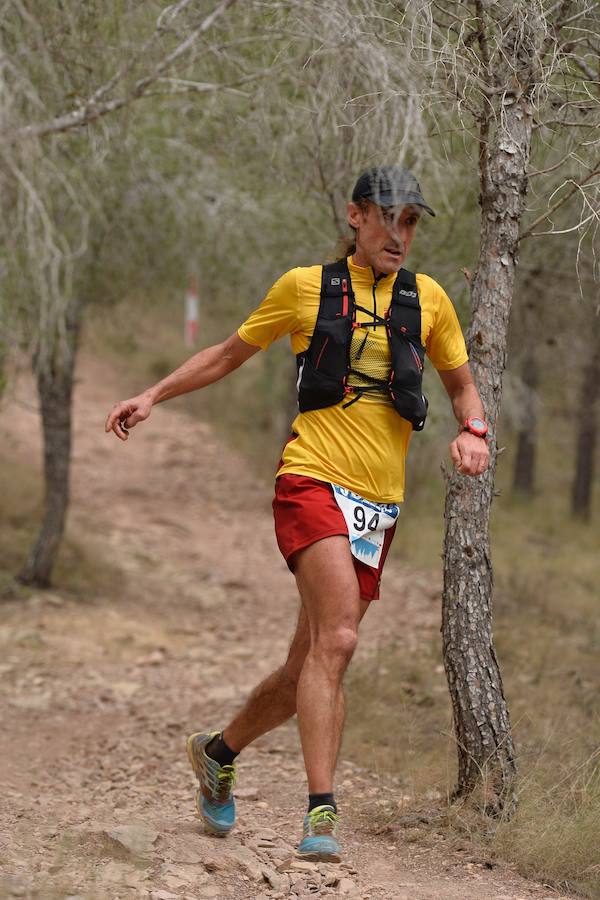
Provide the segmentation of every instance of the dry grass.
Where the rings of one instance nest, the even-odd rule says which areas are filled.
[[[406,791],[406,807],[386,816],[389,821],[405,822],[408,838],[426,841],[442,827],[448,841],[463,843],[514,862],[522,873],[588,898],[600,898],[600,708],[598,702],[600,682],[600,624],[597,617],[599,527],[571,522],[565,509],[568,495],[564,468],[556,467],[566,484],[551,480],[552,457],[544,461],[552,489],[528,503],[511,497],[509,490],[497,501],[492,524],[496,582],[494,631],[519,757],[519,810],[512,821],[493,824],[463,805],[444,810],[444,802],[454,786],[456,768],[447,691],[441,662],[441,638],[437,629],[423,635],[421,652],[408,659],[392,644],[376,659],[352,669],[348,682],[350,711],[345,751],[357,759],[371,757],[380,771],[395,772]],[[419,489],[407,506],[397,539],[396,556],[431,567],[441,551],[443,501],[440,478],[420,480]],[[430,822],[413,827],[424,803],[438,795],[438,814],[421,816]],[[499,479],[509,480],[510,455]],[[565,448],[556,445],[553,452],[568,459]]]
[[[18,462],[4,454],[0,454],[0,495],[3,499],[0,508],[0,600],[19,600],[31,595],[31,590],[20,586],[15,580],[15,576],[21,568],[34,542],[41,522],[43,490],[42,476],[39,469]],[[108,561],[98,559],[90,542],[83,544],[75,536],[74,530],[67,525],[67,535],[60,549],[53,580],[61,592],[86,601],[103,594],[110,594],[114,587],[115,569]]]
[[[600,898],[600,844],[598,837],[600,818],[600,784],[599,751],[597,750],[578,765],[563,763],[557,766],[552,753],[542,754],[536,762],[528,767],[521,782],[519,808],[513,822],[502,822],[494,838],[494,846],[501,855],[515,861],[522,872],[532,877],[549,881],[564,889],[578,891],[585,897]],[[581,742],[575,738],[564,747],[563,754],[573,760],[580,758],[582,751]]]
[[[400,780],[403,802],[399,809],[382,811],[381,824],[398,823],[409,828],[408,839],[415,840],[415,823],[420,831],[419,840],[427,841],[432,830],[445,832],[446,840],[462,843],[466,838],[470,846],[515,862],[522,873],[589,898],[600,898],[600,844],[597,837],[600,820],[600,717],[591,708],[587,685],[575,677],[560,678],[558,671],[543,679],[536,670],[538,658],[556,656],[562,638],[558,627],[533,638],[532,625],[514,618],[499,629],[498,644],[503,649],[510,629],[512,654],[503,653],[505,685],[513,717],[520,766],[519,807],[515,819],[495,825],[464,805],[444,810],[455,781],[456,755],[452,738],[449,704],[437,647],[433,653],[431,640],[426,642],[418,662],[406,660],[397,647],[391,646],[375,660],[353,667],[348,680],[349,714],[344,753],[377,772],[394,773]],[[596,660],[584,653],[578,660],[577,671],[595,664]],[[530,658],[529,645],[538,642],[538,657]],[[564,660],[566,670],[576,672],[574,660]]]

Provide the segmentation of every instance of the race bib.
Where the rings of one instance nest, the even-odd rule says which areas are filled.
[[[333,495],[344,516],[347,525],[352,554],[362,562],[374,568],[378,568],[380,562],[384,539],[384,532],[395,524],[399,513],[399,506],[395,504],[380,504],[367,500],[347,489],[332,483]]]

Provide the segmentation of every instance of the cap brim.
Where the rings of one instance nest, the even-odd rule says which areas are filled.
[[[373,196],[368,196],[364,199],[369,199],[370,201],[383,208],[387,208],[404,205],[416,205],[421,207],[427,211],[431,216],[435,217],[436,213],[425,203],[421,195],[413,193],[405,193],[401,194],[389,191],[383,191]]]

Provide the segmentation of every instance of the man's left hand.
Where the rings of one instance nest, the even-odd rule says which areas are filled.
[[[472,476],[477,476],[485,472],[489,464],[489,451],[486,439],[479,437],[467,431],[462,431],[450,445],[450,453],[456,469],[462,474]]]

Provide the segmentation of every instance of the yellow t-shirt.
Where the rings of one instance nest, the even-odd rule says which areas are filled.
[[[333,406],[298,414],[292,425],[293,439],[286,445],[277,475],[288,473],[307,475],[316,479],[341,485],[372,501],[387,503],[402,501],[404,494],[405,460],[413,426],[396,412],[390,400],[383,396],[366,394],[344,410],[344,400]],[[265,349],[279,338],[289,333],[294,355],[305,351],[310,343],[319,311],[322,266],[292,268],[274,284],[261,304],[238,329],[238,336],[247,343]],[[427,275],[416,274],[421,310],[422,345],[435,368],[442,371],[456,368],[468,361],[464,339],[453,305],[441,286]],[[356,303],[384,318],[390,304],[395,273],[382,277],[375,281],[372,268],[356,266],[349,256],[348,263]],[[386,378],[391,366],[389,343],[383,326],[356,330],[356,340],[362,340],[367,331],[372,358],[380,358],[384,370],[381,377]],[[370,322],[373,317],[357,309],[357,321]]]

